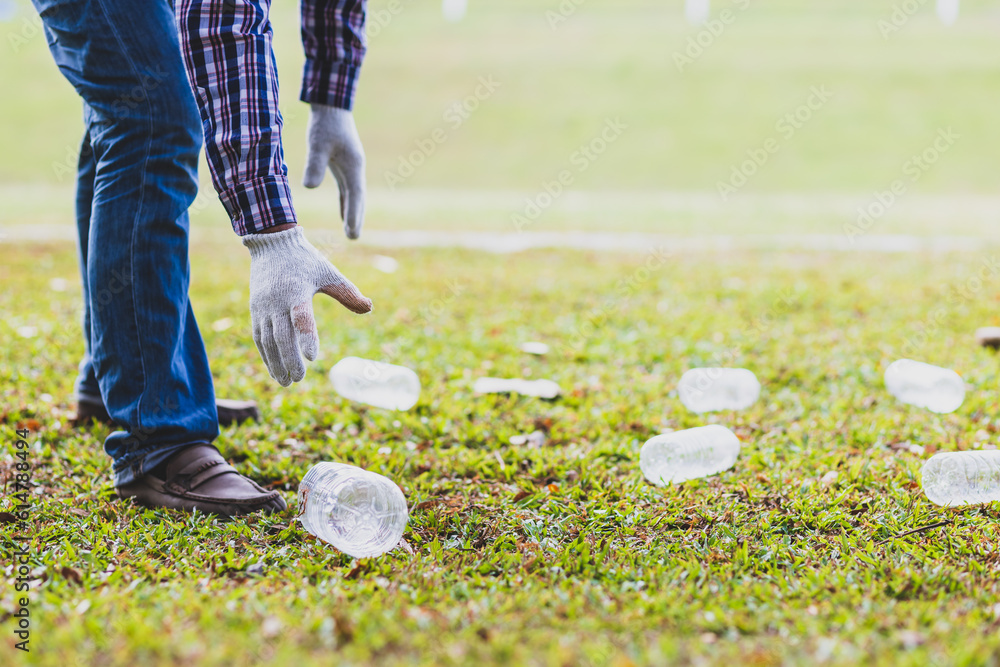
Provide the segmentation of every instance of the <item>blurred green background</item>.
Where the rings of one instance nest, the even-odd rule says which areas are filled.
[[[964,1],[959,22],[945,27],[935,15],[933,0],[912,0],[917,12],[889,35],[885,29],[901,2],[890,0],[756,0],[712,3],[712,15],[731,10],[733,19],[682,72],[674,61],[706,27],[687,24],[682,3],[629,0],[472,0],[465,20],[451,24],[443,20],[439,3],[429,0],[374,0],[369,7],[369,48],[355,114],[369,158],[369,229],[451,228],[511,231],[510,216],[569,163],[575,151],[598,135],[608,119],[620,118],[629,128],[585,171],[575,174],[572,189],[591,196],[561,198],[532,229],[630,229],[676,233],[839,232],[857,208],[900,176],[904,161],[928,147],[940,129],[951,127],[962,138],[908,190],[908,198],[880,223],[880,232],[992,234],[1000,207],[992,197],[1000,168],[1000,126],[993,121],[1000,104],[1000,2]],[[79,100],[54,67],[30,4],[17,0],[18,11],[0,25],[0,125],[0,225],[67,222],[70,211],[71,165],[82,128]],[[297,3],[276,1],[272,9],[285,119],[285,150],[293,182],[301,180],[308,107],[297,101],[302,60]],[[781,147],[735,196],[724,202],[717,196],[718,183],[771,136]],[[776,132],[776,124],[805,101],[812,86],[824,86],[833,96],[789,139]],[[307,224],[325,224],[336,212],[330,180],[320,193],[295,190],[300,213]],[[439,127],[447,137],[404,182],[390,190],[386,177]],[[456,128],[448,109],[474,92],[481,76],[501,84]],[[214,204],[194,216],[201,225],[227,225],[220,205]],[[213,199],[206,167],[201,176]]]

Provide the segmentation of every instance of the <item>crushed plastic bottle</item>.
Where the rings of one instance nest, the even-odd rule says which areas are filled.
[[[550,346],[546,343],[535,341],[528,341],[520,344],[520,350],[526,353],[540,356],[548,354],[550,350]]]
[[[307,473],[298,488],[299,518],[306,531],[354,558],[372,557],[388,552],[399,544],[408,519],[408,511],[405,499],[399,487],[386,477],[351,465],[329,462],[315,464]]]
[[[1000,450],[941,453],[932,456],[922,467],[922,485],[925,495],[935,504],[943,506],[959,506],[1000,501]]]
[[[1000,327],[992,326],[988,327],[981,327],[976,330],[975,335],[977,342],[980,346],[987,347],[995,350],[1000,348]]]
[[[337,393],[346,398],[380,408],[405,411],[413,407],[419,399],[420,389],[420,382],[415,372],[406,367],[354,357],[347,357],[338,362],[330,371],[330,378]]]
[[[695,368],[687,371],[682,375],[678,385],[678,392],[681,402],[690,410],[697,413],[726,410],[740,410],[750,407],[759,399],[761,386],[754,373],[746,369],[714,368]]]
[[[640,451],[640,467],[647,480],[660,487],[720,473],[732,467],[738,458],[741,447],[738,437],[730,430],[720,425],[709,425],[656,436],[645,443]]]
[[[478,394],[497,393],[514,393],[522,395],[547,399],[553,399],[559,396],[561,392],[560,386],[551,380],[541,379],[532,381],[520,379],[509,379],[484,377],[477,379],[473,387],[473,391]]]
[[[902,402],[924,408],[936,413],[950,413],[961,407],[965,394],[965,383],[956,371],[908,359],[901,359],[890,364],[885,373],[885,383],[889,392]]]

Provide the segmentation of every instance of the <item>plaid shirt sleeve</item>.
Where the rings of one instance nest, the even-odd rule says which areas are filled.
[[[177,0],[175,11],[185,64],[201,112],[207,156],[213,183],[238,235],[245,235],[283,224],[296,222],[281,141],[282,118],[279,109],[277,69],[272,49],[272,31],[269,19],[270,0]],[[305,79],[302,100],[351,109],[359,67],[364,54],[364,0],[302,0],[303,39],[306,51]]]
[[[349,110],[353,107],[354,96],[361,65],[366,52],[365,20],[366,16],[366,0],[301,0],[302,41],[306,57],[300,99],[305,102],[322,104]]]

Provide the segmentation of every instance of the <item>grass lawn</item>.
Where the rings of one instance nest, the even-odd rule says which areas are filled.
[[[284,391],[268,379],[248,336],[245,254],[207,245],[195,249],[193,295],[222,396],[255,398],[264,409],[262,423],[225,430],[218,444],[244,473],[283,491],[291,507],[284,515],[221,522],[199,515],[141,509],[113,498],[101,430],[67,427],[72,376],[81,351],[74,252],[68,243],[8,247],[0,274],[3,453],[0,474],[11,485],[14,426],[30,428],[34,507],[27,531],[3,524],[4,549],[12,549],[12,533],[30,536],[32,654],[3,661],[38,665],[447,664],[629,665],[634,664],[812,664],[997,665],[1000,652],[998,505],[946,511],[929,503],[919,490],[919,466],[931,453],[997,445],[999,360],[970,339],[973,328],[997,321],[996,284],[970,282],[988,256],[783,253],[673,256],[658,268],[649,255],[530,252],[508,257],[463,251],[398,251],[401,270],[388,276],[373,270],[368,249],[333,257],[377,304],[372,316],[360,320],[317,298],[323,355],[301,384]],[[413,550],[356,562],[306,535],[295,520],[295,484],[311,464],[324,460],[347,461],[388,475],[402,486],[412,510],[405,538]],[[663,490],[642,481],[638,447],[658,431],[723,422],[739,435],[745,448],[734,470]],[[369,409],[337,398],[324,372],[347,353],[401,363],[417,369],[425,387],[418,406],[405,414]],[[899,404],[882,387],[881,372],[902,354],[952,367],[973,387],[959,412],[942,417]],[[761,401],[746,412],[700,417],[687,412],[676,397],[675,384],[686,368],[716,363],[749,367],[765,385]],[[566,393],[557,401],[471,395],[471,384],[480,375],[551,377]],[[548,341],[553,352],[539,359],[516,350],[523,340]],[[544,446],[512,445],[509,438],[539,429],[548,435]],[[9,568],[0,595],[5,614],[16,608]],[[15,642],[5,617],[4,655]],[[909,536],[895,536],[943,521],[949,524]]]

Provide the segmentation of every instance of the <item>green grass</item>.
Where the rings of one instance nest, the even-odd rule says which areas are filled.
[[[72,378],[81,350],[74,259],[70,245],[19,245],[1,267],[4,355],[0,360],[4,446],[0,475],[11,485],[13,428],[30,427],[34,487],[30,550],[35,576],[31,665],[237,664],[811,664],[996,665],[999,652],[997,505],[955,510],[934,507],[919,491],[919,466],[930,453],[997,445],[999,360],[970,340],[974,327],[996,322],[995,284],[969,285],[983,258],[971,255],[743,254],[674,256],[663,268],[645,271],[646,256],[533,251],[512,257],[454,251],[400,251],[397,274],[376,273],[366,249],[334,257],[377,304],[372,316],[360,320],[317,298],[323,355],[301,384],[284,391],[268,379],[247,334],[245,257],[208,244],[194,250],[194,297],[221,395],[259,400],[263,422],[226,430],[217,443],[244,473],[283,492],[291,505],[285,514],[223,523],[201,516],[141,509],[113,498],[100,428],[77,431],[67,426]],[[310,465],[321,460],[347,461],[390,476],[404,488],[412,513],[405,537],[414,551],[355,562],[307,536],[294,520],[296,482]],[[655,433],[707,423],[726,423],[745,445],[735,468],[715,477],[661,490],[643,482],[638,466],[638,447]],[[324,374],[337,358],[349,353],[415,367],[425,386],[418,406],[405,414],[371,409],[337,398]],[[958,413],[941,417],[899,404],[882,389],[884,365],[903,354],[956,368],[973,388]],[[761,400],[746,412],[699,417],[681,407],[674,386],[685,368],[720,362],[754,369],[765,387]],[[472,381],[482,375],[550,377],[564,386],[558,402],[471,395]],[[541,429],[549,438],[541,448],[509,445],[509,437]],[[515,347],[536,338],[555,348],[544,359],[523,355]],[[5,579],[0,609],[14,610],[13,585]],[[894,536],[944,520],[952,524],[907,537]],[[51,291],[52,277],[68,280],[68,291]],[[219,333],[211,325],[225,317],[234,325]],[[917,334],[930,325],[935,334],[922,344]]]

